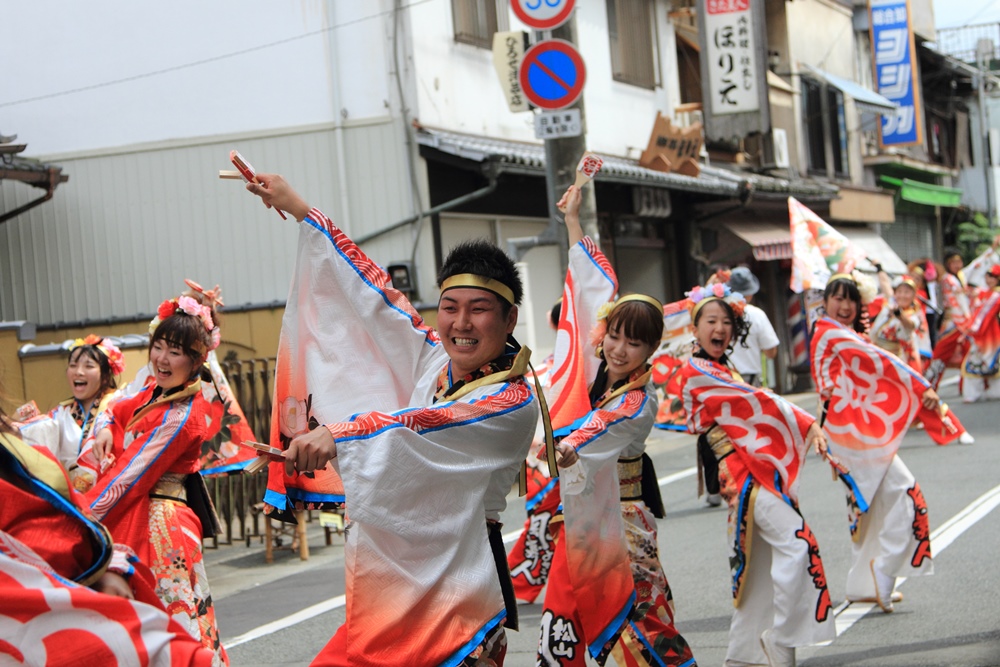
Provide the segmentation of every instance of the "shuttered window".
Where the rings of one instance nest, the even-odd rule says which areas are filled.
[[[507,18],[507,0],[451,0],[455,41],[487,49],[492,49],[493,34],[499,31],[506,31],[509,27],[509,22]]]
[[[653,5],[652,0],[606,0],[613,80],[653,90],[656,84],[655,57],[654,59],[655,33]]]

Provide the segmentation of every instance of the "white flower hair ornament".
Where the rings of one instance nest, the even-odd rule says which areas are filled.
[[[697,286],[686,294],[693,323],[699,309],[712,300],[723,301],[731,307],[736,317],[743,317],[746,306],[746,300],[741,293],[732,291],[728,284],[717,283],[707,287]]]

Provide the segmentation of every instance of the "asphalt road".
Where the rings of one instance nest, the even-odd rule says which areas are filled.
[[[869,605],[842,605],[850,550],[845,501],[840,483],[831,481],[829,469],[813,456],[807,461],[800,487],[801,510],[817,536],[838,618],[838,637],[831,645],[798,650],[798,664],[803,667],[836,666],[927,666],[974,667],[1000,664],[1000,575],[996,574],[1000,549],[1000,500],[1000,403],[961,404],[954,384],[941,391],[976,440],[976,444],[938,447],[921,431],[910,431],[899,452],[921,486],[928,504],[935,564],[934,576],[909,579],[898,587],[906,596],[890,616]],[[260,551],[233,547],[207,558],[220,627],[233,665],[307,665],[344,620],[342,540],[335,537],[333,547],[312,540],[312,558],[306,563],[283,551],[275,564],[263,567]],[[709,508],[696,498],[694,438],[689,435],[654,431],[647,444],[660,478],[668,517],[658,523],[661,558],[673,590],[679,629],[691,645],[700,666],[715,666],[723,664],[732,609],[727,558],[725,508]],[[521,607],[521,633],[509,633],[508,667],[534,666],[540,606],[528,605]],[[523,502],[513,494],[504,518],[508,535],[523,524]],[[814,394],[795,398],[807,411],[816,412]]]

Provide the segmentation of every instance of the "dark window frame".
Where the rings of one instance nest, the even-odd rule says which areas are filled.
[[[653,90],[659,85],[658,58],[658,33],[656,29],[655,4],[652,0],[607,0],[606,4],[612,76],[615,81]]]
[[[507,12],[508,7],[507,0],[451,0],[451,6],[454,38],[455,42],[467,44],[475,47],[492,50],[493,35],[497,32],[506,31],[509,27]]]

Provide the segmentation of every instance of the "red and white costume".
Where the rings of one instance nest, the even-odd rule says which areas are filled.
[[[539,415],[538,403],[525,377],[528,350],[498,358],[474,377],[456,378],[436,331],[427,326],[403,295],[392,287],[388,274],[368,257],[320,211],[314,208],[300,225],[297,265],[284,316],[277,363],[271,443],[286,446],[294,436],[324,424],[336,438],[338,455],[328,467],[313,474],[285,476],[281,462],[271,465],[266,503],[277,512],[346,502],[348,519],[345,552],[347,596],[346,621],[316,659],[314,665],[461,665],[487,657],[502,665],[507,643],[502,628],[506,613],[485,519],[498,519],[517,472],[528,451]]]
[[[0,628],[0,662],[7,664],[56,665],[124,665],[176,667],[206,667],[222,663],[167,614],[153,592],[152,574],[128,549],[114,546],[106,529],[91,515],[79,493],[73,490],[66,472],[45,449],[28,445],[15,435],[0,433]],[[129,579],[136,600],[99,593],[87,587],[108,569]]]
[[[728,367],[697,355],[683,367],[683,393],[690,433],[705,433],[718,460],[721,494],[729,506],[729,535],[734,613],[730,628],[727,664],[768,664],[760,643],[762,631],[770,628],[775,643],[787,647],[800,647],[831,640],[836,636],[833,611],[817,540],[798,510],[798,477],[807,449],[805,436],[815,418],[770,390],[755,388],[737,379]]]
[[[112,466],[98,475],[96,484],[84,493],[91,512],[108,527],[116,541],[132,548],[143,562],[147,563],[156,577],[156,593],[173,618],[207,647],[226,660],[219,635],[202,555],[202,537],[214,533],[215,525],[204,526],[190,504],[206,498],[199,474],[202,445],[219,430],[221,412],[204,399],[200,378],[169,392],[164,392],[153,383],[136,394],[119,400],[97,420],[92,437],[105,428],[110,429],[114,439]],[[80,460],[80,468],[99,469],[88,446]]]
[[[846,592],[850,600],[874,599],[876,594],[870,563],[874,559],[876,569],[891,577],[905,577],[932,573],[932,566],[926,503],[918,485],[897,454],[900,443],[912,421],[920,418],[930,437],[941,445],[960,438],[964,429],[946,405],[930,411],[920,401],[930,385],[922,376],[893,355],[879,348],[830,318],[825,317],[817,321],[812,340],[812,373],[820,398],[827,402],[824,427],[830,438],[829,450],[848,470],[840,475],[846,484],[851,534],[854,542]]]
[[[672,594],[658,558],[655,518],[641,497],[644,445],[655,420],[656,404],[646,367],[638,370],[629,379],[592,402],[589,391],[601,363],[587,337],[597,323],[598,309],[614,299],[618,281],[607,259],[587,237],[570,249],[550,392],[553,426],[568,432],[562,442],[576,447],[580,462],[562,472],[560,486],[564,522],[556,545],[541,620],[538,665],[585,665],[587,655],[601,664],[612,654],[619,665],[695,665],[690,648],[674,627]],[[619,478],[619,471],[626,470],[628,478]]]
[[[983,290],[980,295],[979,304],[969,322],[968,333],[971,343],[970,348],[962,364],[963,386],[963,399],[969,403],[981,399],[1000,399],[1000,288],[992,290]]]

